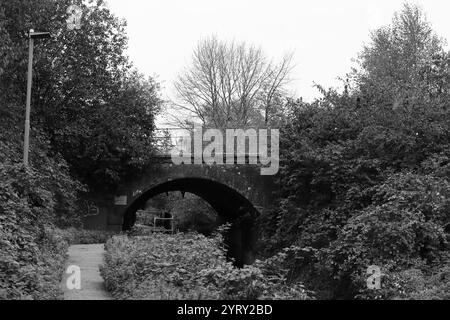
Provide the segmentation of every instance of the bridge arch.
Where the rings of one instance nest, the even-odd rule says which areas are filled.
[[[220,223],[230,222],[232,226],[228,233],[225,240],[228,247],[228,255],[233,258],[238,266],[252,263],[254,259],[253,254],[256,243],[256,231],[255,220],[258,215],[258,211],[252,203],[243,195],[238,191],[227,185],[214,179],[199,177],[183,177],[165,181],[151,185],[141,192],[126,209],[123,216],[122,230],[128,230],[134,225],[136,218],[136,212],[139,208],[143,207],[148,200],[160,194],[177,191],[191,193],[201,198],[211,205],[218,215]]]
[[[154,159],[155,162],[142,171],[123,180],[113,193],[101,193],[93,192],[86,197],[92,204],[96,210],[90,210],[83,219],[84,226],[89,229],[104,229],[117,231],[130,228],[133,224],[136,211],[141,208],[148,199],[162,193],[173,191],[182,191],[194,194],[202,198],[212,206],[218,214],[219,222],[230,222],[233,226],[229,233],[229,255],[235,258],[237,262],[248,264],[253,262],[253,249],[256,245],[256,237],[257,233],[254,221],[259,213],[273,205],[274,176],[261,176],[259,165],[238,164],[228,165],[174,165],[169,157],[159,157]]]

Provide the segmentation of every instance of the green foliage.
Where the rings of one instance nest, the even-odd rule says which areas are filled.
[[[382,290],[374,290],[362,289],[356,297],[360,299],[397,299],[404,300],[408,299],[419,300],[449,300],[449,296],[450,282],[448,265],[450,261],[448,257],[442,267],[432,268],[428,267],[430,266],[417,264],[416,266],[406,269],[394,271],[389,271],[383,270]]]
[[[167,195],[165,194],[159,195],[149,200],[147,204],[147,211],[138,211],[137,216],[137,221],[145,225],[153,225],[153,217],[159,217],[159,213],[166,212],[170,212],[174,219],[175,229],[181,232],[192,231],[198,232],[207,236],[211,235],[218,225],[217,214],[208,203],[196,195],[189,193],[182,195],[178,192],[171,192]]]
[[[350,75],[344,93],[321,89],[325,97],[310,104],[291,100],[291,120],[282,131],[280,145],[279,208],[264,213],[260,220],[263,253],[269,255],[291,245],[301,248],[290,267],[290,276],[299,279],[323,298],[381,298],[385,299],[445,296],[442,292],[449,284],[433,285],[433,275],[445,266],[449,247],[450,182],[449,177],[450,116],[448,88],[448,73],[447,54],[418,9],[407,5],[395,18],[393,24],[374,33],[371,44],[364,49],[360,59],[360,69]],[[386,290],[372,291],[366,289],[367,267],[374,264],[380,266],[384,271],[383,283]]]
[[[146,79],[133,70],[125,54],[127,39],[124,29],[125,23],[115,17],[101,0],[93,1],[12,0],[0,2],[0,150],[0,243],[0,297],[15,299],[53,299],[59,297],[59,284],[67,242],[100,242],[106,240],[106,234],[77,231],[52,231],[56,226],[65,228],[82,226],[77,204],[81,193],[88,191],[73,175],[94,189],[114,187],[123,176],[143,167],[151,154],[155,113],[160,109],[159,86],[153,79]],[[24,168],[20,163],[22,158],[23,108],[25,99],[28,56],[28,44],[26,32],[31,29],[51,32],[52,39],[36,40],[34,53],[30,153],[30,168]],[[68,30],[66,26],[67,8],[72,4],[78,4],[83,10],[82,30]]]
[[[174,204],[172,212],[174,216],[176,229],[182,232],[191,231],[198,232],[207,236],[212,234],[217,226],[217,214],[211,206],[202,199],[192,194],[186,194],[184,198],[177,200]]]
[[[21,137],[17,133],[20,127],[18,116],[12,112],[10,108],[4,106],[0,111],[2,122],[0,131],[0,185],[0,299],[61,299],[60,283],[64,266],[68,242],[65,235],[54,227],[80,226],[80,218],[76,204],[78,193],[83,191],[84,187],[70,176],[67,163],[57,154],[53,152],[46,135],[38,128],[33,131],[32,147],[30,155],[33,160],[33,167],[25,168],[20,162],[22,158]]]
[[[53,231],[55,227],[80,227],[81,221],[77,204],[80,194],[87,190],[74,176],[86,183],[93,189],[114,187],[123,176],[143,168],[153,149],[154,117],[160,106],[159,85],[152,79],[145,79],[133,69],[125,54],[127,39],[124,29],[126,24],[114,16],[102,1],[29,1],[12,0],[0,2],[0,150],[0,243],[0,298],[23,299],[52,299],[60,297],[59,284],[67,243],[86,243],[107,241],[105,233],[74,230],[61,232]],[[30,155],[30,168],[25,168],[20,164],[22,157],[23,107],[25,99],[28,56],[28,44],[26,32],[31,29],[38,31],[51,31],[52,39],[35,41],[33,73]],[[82,30],[68,30],[66,26],[67,8],[72,4],[78,4],[83,10]]]
[[[37,300],[62,299],[62,291],[60,287],[60,283],[64,269],[68,244],[62,236],[56,230],[46,228],[42,230],[30,232],[31,226],[24,230],[24,224],[17,221],[11,222],[10,216],[7,223],[5,216],[1,215],[2,223],[2,227],[0,230],[0,240],[1,244],[0,255],[0,299],[32,299]]]
[[[62,231],[66,240],[70,245],[81,244],[94,244],[105,243],[114,235],[118,233],[118,232],[102,230],[89,230],[76,228],[72,227],[72,228],[63,229]]]
[[[77,184],[69,179],[64,172],[55,170],[53,166],[42,172],[31,169],[26,169],[19,165],[2,165],[0,167],[0,275],[0,299],[56,299],[61,297],[59,286],[63,270],[68,242],[61,234],[53,228],[55,224],[65,225],[69,223],[75,224],[78,220],[78,216],[74,213],[75,208],[71,207],[76,189],[63,189],[69,186],[76,188]],[[58,176],[65,177],[67,181],[54,181]],[[47,173],[53,170],[54,176]]]
[[[152,79],[146,79],[135,71],[126,56],[127,37],[125,33],[125,23],[114,16],[101,0],[87,2],[66,0],[20,1],[2,1],[0,12],[0,36],[2,40],[0,67],[0,103],[2,111],[7,108],[13,113],[22,113],[26,81],[28,44],[24,31],[30,29],[51,31],[52,39],[35,41],[32,111],[32,128],[42,128],[48,136],[54,151],[62,154],[74,173],[84,182],[95,188],[114,187],[124,176],[142,168],[153,151],[154,116],[160,108],[159,85]],[[83,11],[81,30],[68,30],[66,25],[67,9],[72,4],[77,4]],[[22,131],[19,125],[13,132],[18,136]]]
[[[159,216],[159,212],[157,211],[151,212],[147,209],[148,210],[138,210],[136,213],[136,224],[138,225],[149,226],[153,226],[154,222],[154,218]]]
[[[226,261],[226,251],[222,244],[223,238],[219,235],[213,238],[207,238],[194,232],[174,235],[154,234],[148,237],[137,237],[129,238],[125,236],[112,238],[106,245],[105,265],[100,268],[108,289],[115,298],[126,299],[270,299],[306,299],[311,296],[301,285],[288,286],[282,267],[284,257],[281,255],[265,261],[259,261],[253,266],[247,266],[240,269],[233,266],[232,262]]]
[[[203,269],[217,265],[224,261],[221,250],[213,244],[214,239],[208,239],[196,234],[179,234],[172,236],[161,234],[155,234],[150,237],[136,237],[132,238],[122,237],[115,237],[106,244],[105,266],[100,269],[105,280],[107,288],[116,298],[127,299],[190,299],[207,298],[207,293],[197,278],[197,274]]]
[[[415,5],[405,4],[403,10],[395,14],[391,24],[375,31],[372,35],[372,42],[364,48],[359,58],[360,69],[355,76],[356,86],[363,94],[364,100],[370,103],[384,104],[394,108],[407,108],[421,102],[429,101],[439,95],[448,94],[448,56],[443,49],[443,40],[436,35],[421,9]]]
[[[406,296],[408,298],[419,300],[450,300],[450,269],[449,271],[450,260],[447,260],[444,266],[435,272],[428,276],[423,276],[423,273],[420,273],[421,278],[423,278],[418,281],[422,281],[423,285],[419,286],[408,284],[409,286],[406,288],[411,288]],[[406,277],[408,282],[411,278]]]

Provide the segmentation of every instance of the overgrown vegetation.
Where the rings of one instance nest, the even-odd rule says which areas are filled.
[[[104,278],[108,289],[116,299],[219,299],[310,299],[312,295],[300,285],[287,285],[287,271],[284,267],[286,252],[277,255],[264,261],[257,261],[254,265],[241,268],[235,268],[231,262],[226,260],[226,250],[223,246],[223,240],[220,234],[210,238],[196,233],[180,233],[175,235],[157,234],[147,237],[137,237],[117,236],[108,241],[106,245],[107,252],[105,258],[105,263],[100,272]]]
[[[107,243],[107,257],[102,272],[109,289],[117,299],[307,299],[312,297],[344,299],[450,299],[450,55],[419,9],[408,4],[396,15],[391,25],[374,31],[371,43],[362,50],[357,68],[345,77],[343,91],[320,88],[324,96],[311,103],[284,98],[282,89],[288,76],[290,59],[261,73],[265,79],[256,100],[248,100],[238,92],[229,95],[230,101],[199,105],[203,111],[198,115],[206,125],[282,125],[278,206],[260,216],[260,255],[265,258],[239,269],[227,260],[221,234],[210,238],[194,233],[170,235],[154,234],[148,237],[115,236],[99,231],[83,232],[77,204],[81,194],[88,191],[111,192],[124,177],[130,178],[148,165],[155,148],[154,119],[161,106],[158,84],[135,71],[124,53],[127,45],[124,22],[116,18],[101,1],[9,0],[0,4],[0,299],[57,299],[61,297],[59,283],[68,243]],[[24,30],[52,30],[53,39],[35,42],[30,167],[22,166],[23,107],[26,89],[27,37]],[[171,206],[182,213],[177,220],[182,231],[196,230],[209,235],[216,222],[209,208],[190,197]],[[80,5],[85,16],[81,32],[66,29],[66,8],[73,3]],[[368,290],[366,268],[371,265],[379,265],[383,270],[381,290]],[[217,53],[226,45],[214,39],[209,41],[210,52]],[[265,65],[260,52],[251,48],[249,52],[259,66]],[[225,105],[233,109],[219,117]],[[242,70],[235,73],[235,77],[246,77]],[[271,90],[269,83],[280,83]],[[316,293],[306,291],[302,284]],[[193,222],[191,213],[199,219]]]
[[[64,170],[60,163],[50,161],[44,169],[38,170],[30,168],[26,169],[20,164],[10,164],[6,161],[0,164],[0,266],[0,299],[55,299],[60,298],[61,292],[59,288],[68,243],[64,237],[55,229],[55,225],[64,226],[70,224],[77,224],[79,219],[72,207],[76,192],[80,185],[71,179]]]
[[[295,245],[308,249],[307,254],[302,253],[292,273],[323,298],[377,298],[382,299],[405,298],[448,299],[450,278],[448,273],[449,257],[450,190],[450,134],[449,55],[417,7],[405,5],[404,10],[396,15],[392,24],[373,33],[371,44],[364,48],[359,61],[361,65],[348,76],[343,93],[321,89],[325,97],[310,104],[297,101],[290,101],[290,120],[282,130],[279,209],[265,214],[261,220],[263,241],[261,247],[272,253],[286,246]],[[366,290],[366,270],[369,265],[379,265],[383,270],[382,290]]]
[[[0,1],[0,251],[0,299],[57,299],[61,297],[60,282],[68,243],[106,241],[105,234],[74,231],[62,231],[57,228],[82,228],[78,205],[81,194],[89,190],[113,188],[124,175],[139,171],[152,151],[153,118],[159,107],[158,86],[152,79],[145,79],[133,70],[124,52],[127,41],[123,23],[113,16],[102,1],[13,1]],[[30,166],[22,166],[23,131],[28,53],[28,38],[26,32],[31,29],[52,31],[52,39],[36,40],[34,54],[30,154]],[[66,30],[66,10],[71,3],[77,3],[89,18],[83,21],[83,32]]]
[[[207,236],[212,234],[219,224],[217,214],[209,204],[199,197],[191,193],[181,194],[178,192],[170,192],[167,194],[157,195],[149,200],[146,204],[144,210],[138,210],[136,223],[148,226],[153,226],[155,217],[160,217],[162,213],[168,213],[173,217],[174,229],[183,232],[195,231]]]
[[[114,189],[123,177],[130,177],[145,166],[153,151],[154,118],[160,107],[159,86],[152,78],[145,78],[134,69],[125,53],[128,40],[125,30],[125,22],[114,16],[102,0],[87,1],[77,0],[52,1],[15,0],[1,2],[0,13],[0,98],[2,111],[22,115],[26,90],[28,54],[27,31],[31,29],[40,30],[51,30],[52,38],[35,42],[34,53],[31,128],[40,128],[50,142],[52,155],[58,153],[62,155],[75,176],[97,192]],[[69,30],[66,23],[68,7],[73,4],[80,6],[83,14],[81,30]],[[22,125],[14,125],[12,133],[18,136],[23,132]],[[35,145],[33,138],[37,135],[32,131],[31,147]],[[36,159],[30,158],[32,164]]]
[[[119,232],[103,230],[89,230],[78,228],[71,227],[61,230],[64,234],[66,241],[72,245],[79,244],[96,244],[105,243],[114,235],[118,234]]]
[[[2,151],[0,157],[0,299],[58,299],[62,294],[59,287],[68,243],[64,235],[54,227],[80,226],[80,219],[76,210],[77,193],[84,189],[82,185],[70,176],[68,166],[62,158],[57,156],[49,157],[50,146],[43,133],[35,129],[34,145],[31,154],[34,166],[26,169],[20,162],[22,154],[20,137],[17,133],[17,116],[7,113],[2,109],[2,125],[0,129],[0,147]]]

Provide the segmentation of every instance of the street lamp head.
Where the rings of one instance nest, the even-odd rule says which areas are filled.
[[[29,33],[29,37],[32,39],[37,39],[50,38],[51,36],[49,32],[35,32],[32,28]]]

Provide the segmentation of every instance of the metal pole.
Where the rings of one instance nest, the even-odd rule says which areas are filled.
[[[31,36],[31,32],[30,30],[29,45],[28,71],[27,90],[26,104],[25,123],[24,146],[23,160],[24,166],[28,166],[29,143],[30,127],[30,121],[31,99],[32,77],[33,52],[34,40]]]

